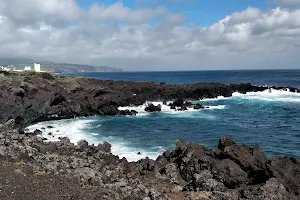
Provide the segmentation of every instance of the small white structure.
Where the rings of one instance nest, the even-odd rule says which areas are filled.
[[[40,72],[41,70],[40,64],[34,63],[34,71],[36,72]]]
[[[29,66],[25,66],[24,69],[24,71],[31,71],[31,67]]]
[[[9,71],[10,69],[6,67],[0,66],[0,71]]]

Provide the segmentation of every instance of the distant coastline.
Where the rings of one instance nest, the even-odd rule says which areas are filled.
[[[61,73],[65,73],[88,72],[122,72],[122,69],[120,68],[111,67],[107,66],[97,66],[86,64],[81,64],[63,63],[44,61],[29,59],[9,58],[0,58],[0,66],[2,66],[6,67],[10,69],[14,69],[18,70],[23,69],[28,65],[33,65],[33,63],[40,63],[43,70],[49,72]]]

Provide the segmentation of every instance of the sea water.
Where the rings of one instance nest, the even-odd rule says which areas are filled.
[[[273,89],[260,92],[250,92],[246,94],[234,93],[230,98],[220,97],[213,99],[207,99],[194,103],[201,103],[207,107],[202,110],[175,111],[164,105],[161,113],[148,113],[144,111],[146,104],[136,107],[122,107],[118,109],[134,109],[140,113],[136,116],[126,116],[110,117],[96,116],[38,123],[28,127],[30,131],[37,129],[43,130],[43,136],[55,142],[60,137],[69,137],[71,142],[75,143],[83,139],[92,144],[97,144],[106,141],[112,144],[112,153],[121,157],[126,157],[130,162],[147,157],[154,159],[164,151],[174,149],[176,139],[182,139],[195,143],[203,144],[210,148],[215,148],[220,137],[226,135],[232,136],[239,143],[260,145],[269,157],[277,155],[284,155],[300,157],[300,94]],[[240,71],[170,72],[108,73],[88,73],[68,74],[74,76],[84,76],[105,79],[110,79],[130,81],[146,81],[163,82],[176,84],[200,82],[211,82],[232,83],[251,82],[257,85],[280,86],[300,86],[300,70],[277,70],[275,71]],[[152,102],[156,105],[163,102]]]

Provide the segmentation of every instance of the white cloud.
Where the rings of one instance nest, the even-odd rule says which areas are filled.
[[[38,23],[43,22],[49,23],[53,25],[59,25],[73,23],[77,22],[82,16],[82,11],[78,5],[76,4],[75,0],[42,0],[44,1],[38,0],[0,0],[0,14],[7,16],[9,20],[18,25],[34,25]]]
[[[280,5],[278,6],[287,7],[293,7],[297,6],[295,7],[300,7],[300,1],[298,0],[274,0],[276,4]]]
[[[57,61],[105,65],[120,67],[126,70],[163,70],[186,69],[271,68],[299,68],[300,60],[298,55],[300,51],[300,9],[278,8],[264,12],[256,8],[249,8],[241,12],[234,12],[208,27],[187,27],[188,19],[184,14],[170,12],[165,8],[159,6],[155,8],[138,8],[134,10],[126,7],[120,2],[109,5],[94,4],[88,11],[83,10],[72,0],[46,0],[42,1],[38,0],[15,0],[0,0],[0,56],[18,56]],[[157,23],[147,23],[155,19]]]
[[[136,10],[132,10],[129,8],[124,6],[122,2],[117,2],[108,6],[104,4],[101,5],[97,3],[93,4],[90,9],[89,12],[90,17],[95,20],[105,20],[131,24],[140,24],[144,23],[161,16],[167,12],[166,8],[159,6],[155,9],[146,8],[141,8]]]

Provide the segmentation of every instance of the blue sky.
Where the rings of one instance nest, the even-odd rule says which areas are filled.
[[[134,10],[141,7],[146,8],[154,8],[158,6],[162,6],[166,7],[170,11],[175,13],[186,14],[188,21],[206,27],[210,25],[215,23],[226,16],[231,14],[235,12],[241,12],[249,7],[253,7],[258,8],[263,11],[275,8],[275,4],[270,0],[206,0],[125,0],[121,1],[115,0],[77,0],[79,6],[87,10],[95,3],[109,5],[113,4],[117,2],[122,2],[124,6]]]

